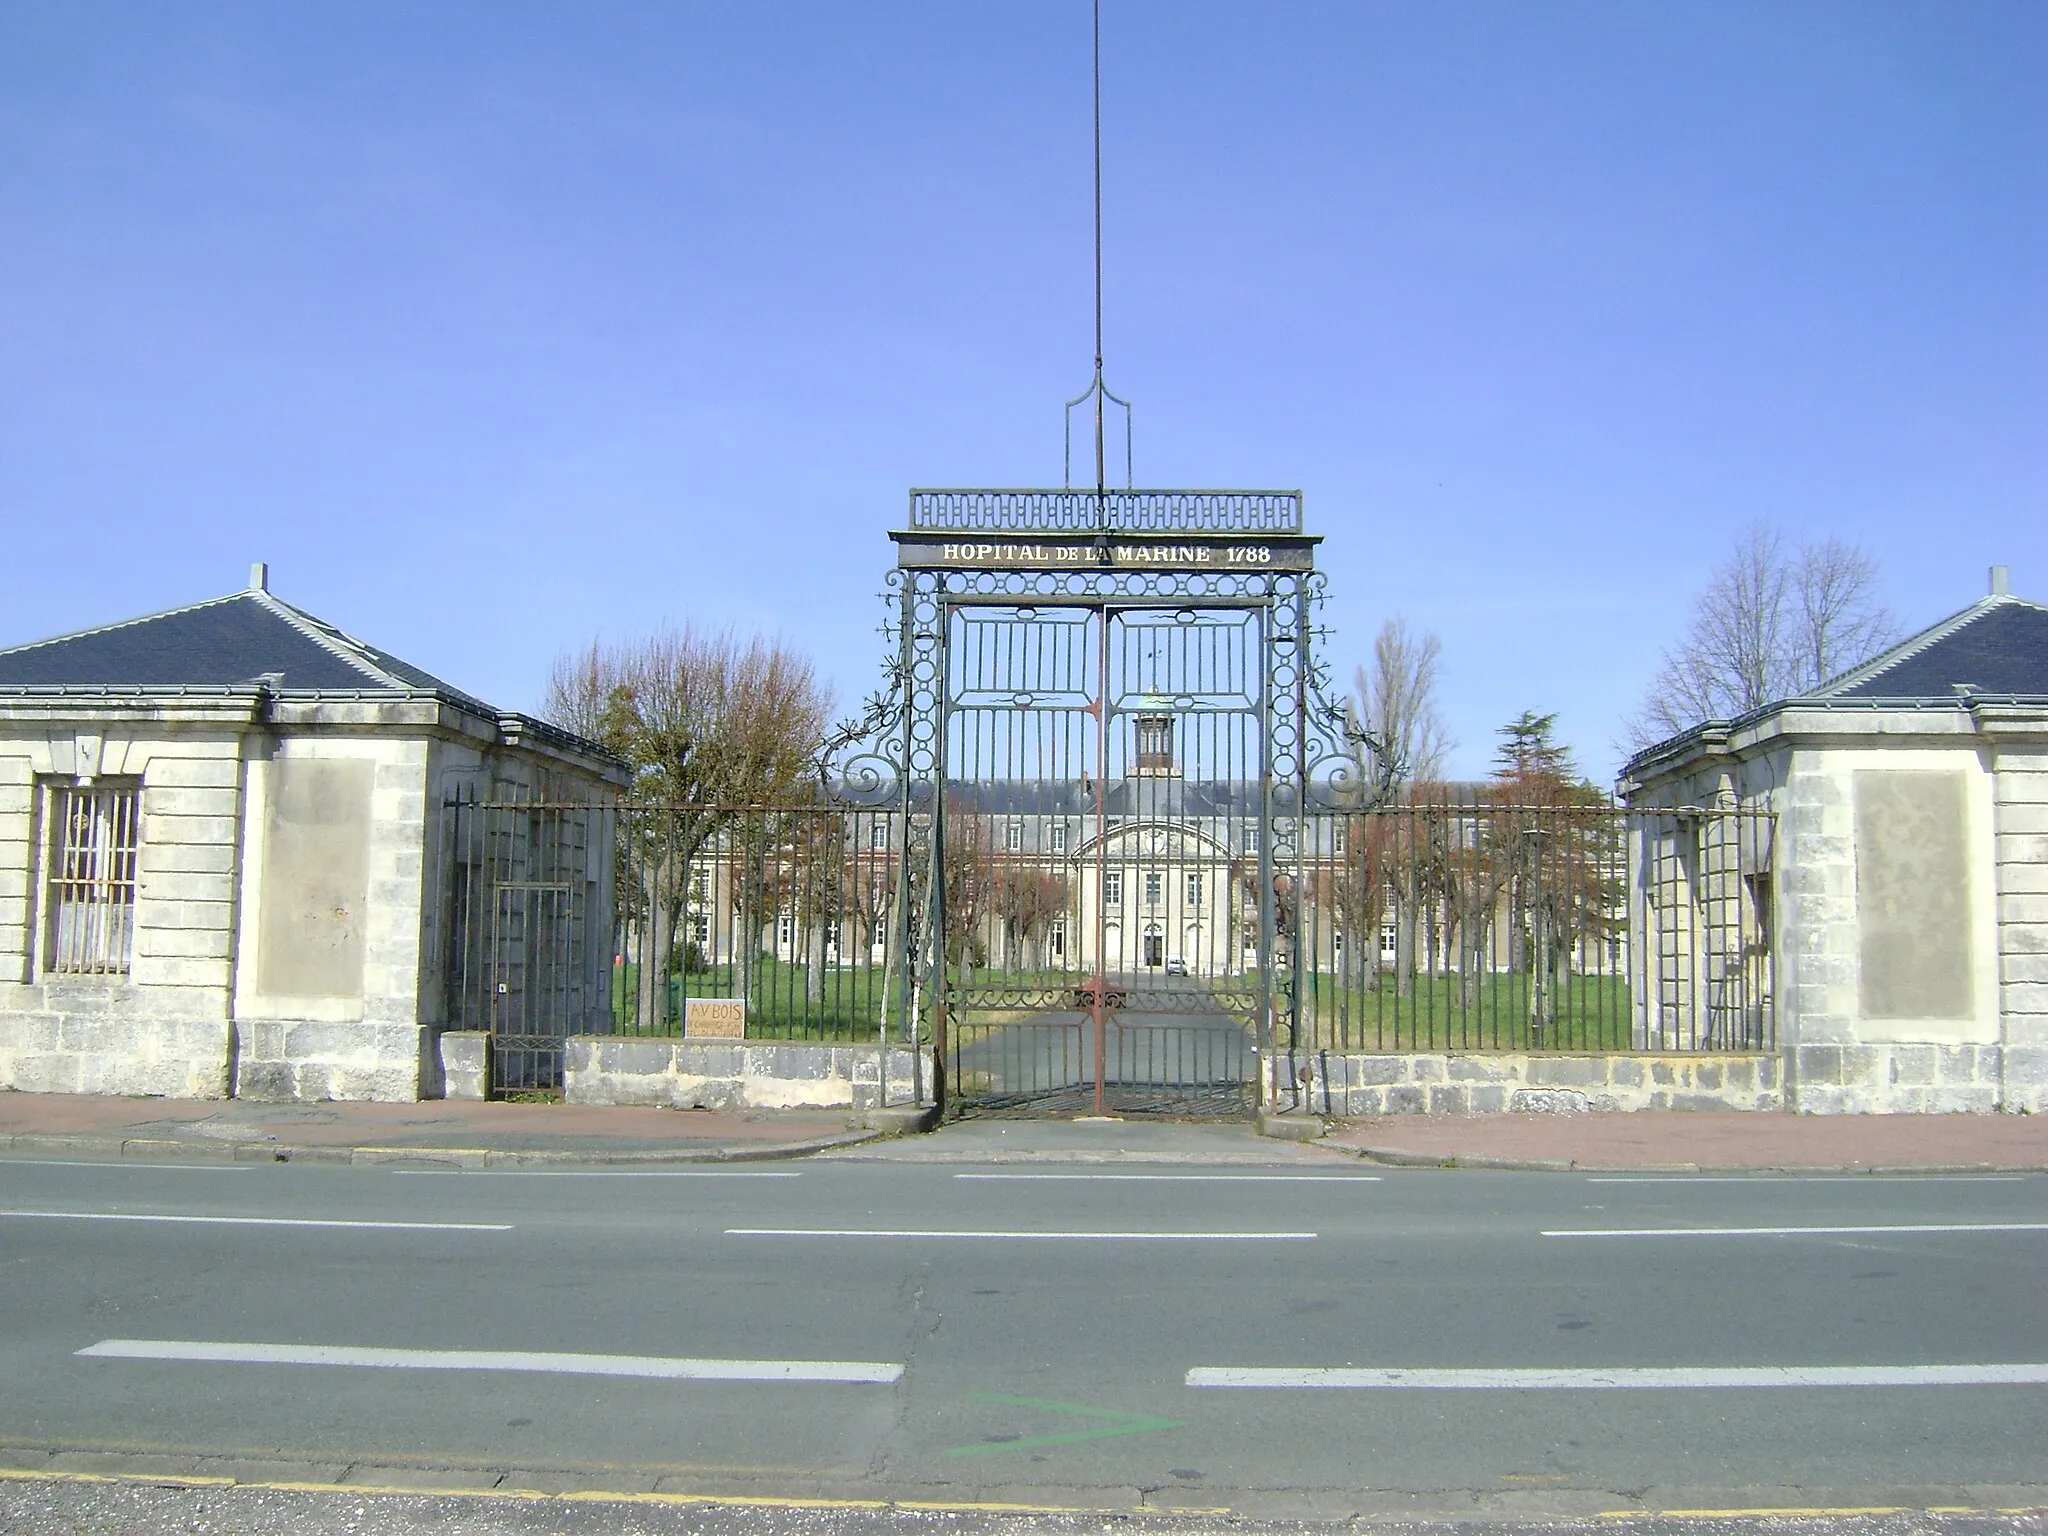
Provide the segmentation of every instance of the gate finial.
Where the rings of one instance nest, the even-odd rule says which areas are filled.
[[[1101,83],[1101,0],[1093,0],[1093,96],[1094,374],[1089,388],[1066,404],[1063,486],[1071,490],[1071,459],[1072,411],[1078,406],[1092,402],[1098,529],[1107,532],[1105,422],[1105,403],[1114,403],[1124,410],[1126,434],[1126,490],[1134,488],[1130,402],[1109,390],[1104,380]]]

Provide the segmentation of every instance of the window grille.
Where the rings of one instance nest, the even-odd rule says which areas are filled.
[[[1065,854],[1068,850],[1068,827],[1064,824],[1056,823],[1049,828],[1049,852],[1053,854]]]
[[[889,830],[886,823],[878,820],[870,827],[870,847],[874,850],[886,850],[889,846]]]
[[[1186,872],[1184,886],[1186,904],[1191,907],[1198,907],[1203,901],[1203,875],[1199,872]]]
[[[1122,886],[1122,872],[1118,870],[1108,870],[1103,873],[1103,901],[1106,906],[1120,905],[1123,899]]]
[[[49,928],[48,972],[55,974],[127,974],[131,968],[140,823],[138,787],[52,787],[50,854],[47,871]]]
[[[1020,852],[1023,846],[1023,824],[1018,821],[1010,821],[1004,825],[1004,851],[1009,852]]]
[[[1162,878],[1159,872],[1149,871],[1144,874],[1144,885],[1145,901],[1148,906],[1158,906],[1162,898]]]

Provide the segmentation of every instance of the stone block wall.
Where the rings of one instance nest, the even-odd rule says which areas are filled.
[[[1999,1062],[1999,1102],[2008,1111],[2048,1112],[2048,750],[2007,748],[1996,756],[1996,850],[2000,1001],[2003,1047]]]
[[[1891,1113],[1983,1113],[2003,1109],[2003,1051],[1999,1045],[1936,1045],[1904,1044],[1804,1045],[1787,1049],[1794,1104],[1801,1113],[1828,1114]]]
[[[1269,1062],[1271,1101],[1276,1107],[1344,1117],[1409,1113],[1564,1112],[1667,1110],[1778,1110],[1784,1108],[1780,1058],[1773,1054],[1524,1054],[1474,1055],[1422,1054],[1350,1054],[1281,1051]]]
[[[258,1101],[361,1100],[405,1103],[440,1096],[441,1081],[431,1033],[412,1023],[398,1021],[238,1020],[235,1095]]]
[[[164,994],[126,984],[105,985],[92,978],[0,985],[0,1089],[40,1092],[218,1098],[228,1094],[232,1032],[223,1001],[217,998],[210,1013],[204,996]]]
[[[681,1109],[845,1108],[859,1110],[916,1102],[919,1053],[897,1047],[889,1051],[885,1102],[879,1050],[877,1046],[802,1042],[699,1041],[683,1038],[571,1037],[565,1044],[565,1102],[595,1105],[649,1105]]]
[[[97,722],[89,728],[55,724],[0,740],[0,1086],[29,1091],[220,1097],[229,1091],[234,1040],[229,1011],[236,922],[235,864],[241,800],[240,736],[228,721],[177,722],[146,715],[129,722]],[[131,966],[126,976],[53,976],[38,972],[39,879],[38,780],[66,783],[108,778],[140,781],[140,836]]]
[[[235,1096],[260,1100],[353,1099],[410,1102],[441,1092],[433,1028],[421,1021],[422,908],[425,865],[427,737],[338,733],[284,741],[273,759],[252,767],[247,857],[243,860],[244,930],[237,976]],[[357,785],[358,816],[315,831],[360,861],[347,893],[320,884],[319,869],[280,866],[265,841],[284,835],[271,812],[286,778],[304,765],[331,772],[336,786]],[[348,962],[305,963],[304,952],[324,948]],[[290,908],[291,923],[280,918],[280,905]],[[314,835],[289,828],[301,840]]]

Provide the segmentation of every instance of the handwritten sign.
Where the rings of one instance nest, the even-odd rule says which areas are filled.
[[[745,1030],[746,1004],[744,999],[689,998],[685,1005],[685,1037],[744,1039]]]

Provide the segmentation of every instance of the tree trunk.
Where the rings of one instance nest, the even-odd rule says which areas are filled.
[[[822,1005],[824,994],[825,945],[826,931],[822,921],[813,920],[806,927],[806,972],[805,993],[807,1003],[813,1006]]]

